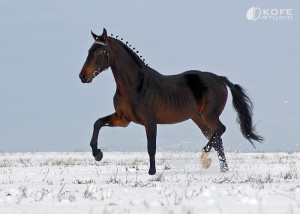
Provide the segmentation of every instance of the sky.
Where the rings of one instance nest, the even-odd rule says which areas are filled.
[[[227,77],[234,83],[239,84],[246,88],[254,104],[254,119],[258,131],[266,139],[262,144],[257,143],[255,149],[243,138],[236,121],[236,113],[233,109],[230,95],[221,119],[228,129],[223,136],[225,151],[246,151],[250,152],[261,151],[271,152],[284,151],[300,151],[300,140],[298,136],[300,125],[299,118],[300,92],[300,63],[299,59],[300,49],[300,6],[298,1],[255,1],[251,0],[239,1],[142,1],[135,0],[125,1],[36,1],[32,0],[24,1],[0,1],[0,72],[1,76],[0,91],[0,152],[71,151],[90,151],[89,143],[94,122],[99,118],[115,112],[112,100],[116,86],[110,69],[97,76],[91,84],[82,84],[78,76],[93,40],[90,31],[100,34],[105,26],[107,33],[121,36],[136,48],[151,67],[163,74],[170,75],[193,69],[212,72]],[[187,121],[179,124],[158,126],[157,145],[159,151],[200,151],[207,141],[193,122]],[[146,151],[146,137],[144,127],[132,123],[126,128],[103,128],[99,136],[99,147],[105,151]],[[292,20],[248,20],[246,16],[248,10],[253,7],[264,9],[269,13],[271,9],[291,9]]]

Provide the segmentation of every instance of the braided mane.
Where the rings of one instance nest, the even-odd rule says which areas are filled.
[[[113,40],[117,42],[128,52],[138,65],[140,67],[144,66],[146,65],[144,61],[144,60],[141,59],[140,56],[138,56],[136,52],[135,52],[129,47],[121,41],[117,39],[111,37]]]

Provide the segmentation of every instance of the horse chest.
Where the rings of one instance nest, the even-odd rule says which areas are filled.
[[[140,114],[138,114],[138,105],[132,103],[128,97],[124,97],[117,94],[114,97],[114,105],[116,112],[120,118],[125,118],[128,120],[135,122],[139,124],[144,124],[144,121]]]

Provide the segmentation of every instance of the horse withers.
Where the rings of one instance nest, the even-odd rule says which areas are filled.
[[[91,83],[96,76],[110,67],[112,71],[116,84],[116,92],[113,99],[115,111],[113,114],[98,119],[94,124],[94,128],[92,138],[90,144],[94,158],[98,161],[102,160],[103,154],[97,145],[98,137],[100,129],[104,126],[115,127],[126,127],[130,122],[134,122],[145,127],[147,138],[147,147],[150,160],[150,165],[149,174],[153,176],[156,172],[155,162],[156,144],[157,124],[169,124],[178,123],[190,119],[198,126],[209,141],[204,147],[202,151],[202,163],[205,168],[209,167],[211,161],[207,156],[213,147],[216,150],[220,164],[220,169],[222,173],[228,171],[228,167],[225,156],[221,137],[226,129],[219,119],[226,103],[228,94],[227,87],[230,89],[233,99],[233,105],[238,115],[237,119],[243,136],[253,144],[253,140],[260,142],[264,139],[256,133],[252,120],[252,103],[242,87],[236,84],[231,83],[226,77],[216,75],[212,73],[193,70],[175,75],[163,75],[146,65],[142,59],[129,47],[121,41],[112,37],[107,36],[107,32],[104,28],[102,35],[97,35],[91,32],[94,39],[94,42],[89,50],[87,58],[79,75],[82,83]]]

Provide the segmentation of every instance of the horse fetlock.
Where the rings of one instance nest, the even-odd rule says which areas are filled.
[[[205,169],[209,168],[212,162],[210,158],[207,156],[209,156],[209,152],[207,152],[203,151],[201,157],[201,161],[204,169],[205,167]]]
[[[95,149],[97,149],[98,142],[96,142],[98,141],[93,139],[95,138],[92,138],[90,143],[90,147],[94,150]]]

